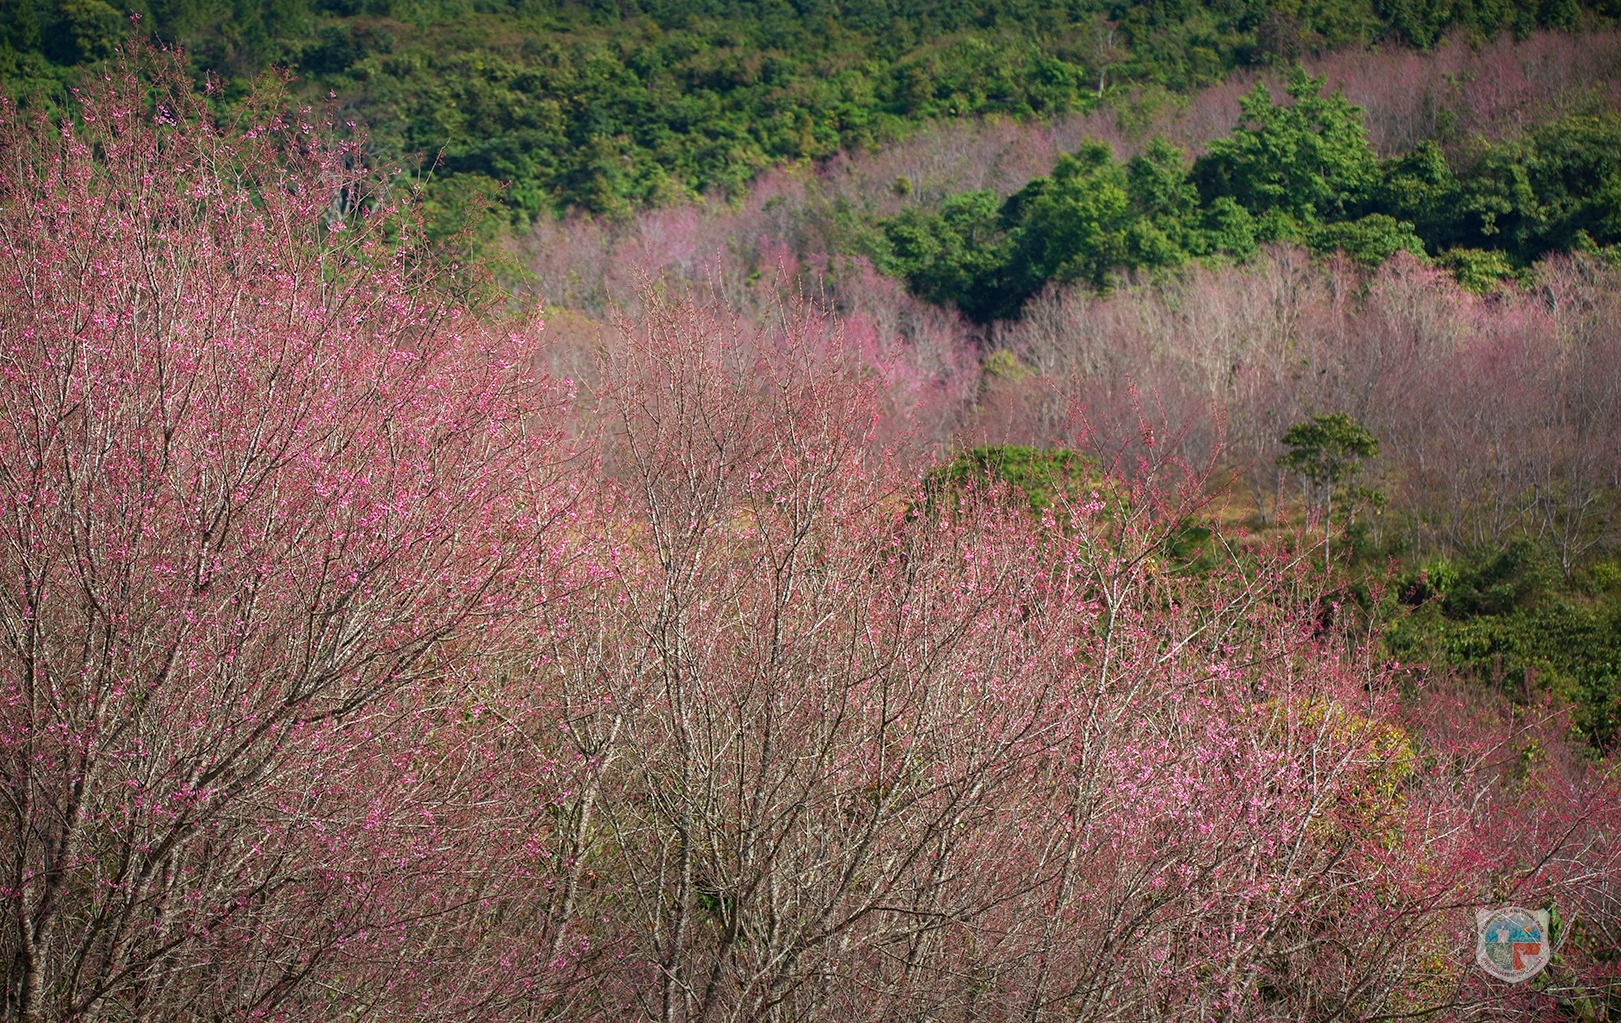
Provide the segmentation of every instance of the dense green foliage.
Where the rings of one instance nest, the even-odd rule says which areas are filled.
[[[1271,231],[1286,232],[1308,225],[1347,219],[1364,204],[1376,185],[1378,163],[1362,127],[1360,112],[1338,94],[1322,96],[1321,83],[1296,67],[1289,76],[1289,105],[1275,104],[1263,87],[1241,100],[1242,118],[1231,134],[1211,142],[1208,153],[1195,164],[1194,179],[1205,199],[1227,196],[1255,215],[1279,222]]]
[[[1552,696],[1556,705],[1570,708],[1572,730],[1598,748],[1606,748],[1621,736],[1621,563],[1598,561],[1567,583],[1531,541],[1522,541],[1461,563],[1438,559],[1409,572],[1398,587],[1401,600],[1412,607],[1411,613],[1396,619],[1385,639],[1396,657],[1451,668],[1526,702]]]
[[[931,118],[972,114],[1041,115],[1087,107],[1123,82],[1188,90],[1236,68],[1289,60],[1306,53],[1391,39],[1427,46],[1446,30],[1463,30],[1479,38],[1616,16],[1617,0],[1597,0],[1585,13],[1575,0],[1456,4],[1377,0],[1314,0],[1308,3],[1086,0],[992,0],[986,3],[799,0],[795,3],[740,4],[718,0],[634,0],[567,3],[545,0],[0,0],[0,77],[14,94],[40,89],[59,96],[85,65],[108,56],[133,29],[125,14],[140,14],[139,31],[187,47],[197,67],[222,73],[229,97],[246,77],[273,62],[292,68],[314,97],[331,91],[371,127],[379,156],[406,161],[443,153],[434,188],[441,206],[497,191],[518,219],[571,206],[611,213],[716,189],[736,189],[767,165],[818,158],[894,137]],[[1028,272],[1091,275],[1111,259],[1123,266],[1178,250],[1156,237],[1128,241],[1116,260],[1112,227],[1102,224],[1105,248],[1075,264],[1058,240],[1027,253]],[[1232,169],[1244,187],[1268,188],[1266,180],[1244,178],[1242,136],[1235,136]],[[1059,198],[1034,207],[1045,218],[1065,207]]]
[[[932,470],[925,478],[924,489],[928,500],[952,507],[966,490],[987,485],[1009,487],[1017,500],[1026,504],[1031,512],[1038,515],[1050,509],[1087,499],[1090,492],[1106,486],[1106,479],[1093,459],[1068,449],[1040,449],[1019,445],[991,445],[963,451],[949,462]]]
[[[1463,243],[1500,249],[1521,261],[1546,252],[1612,244],[1621,238],[1621,111],[1605,115],[1572,117],[1536,128],[1519,140],[1487,150],[1465,185],[1452,192],[1443,184],[1431,201],[1442,202],[1457,193],[1464,206],[1456,229]]]
[[[1000,205],[990,192],[951,197],[936,210],[911,209],[867,234],[869,251],[886,271],[906,279],[916,294],[933,301],[954,303],[980,321],[1016,315],[1024,302],[1048,283],[1083,281],[1105,290],[1126,274],[1181,265],[1191,259],[1243,259],[1263,242],[1299,243],[1322,255],[1339,252],[1364,265],[1376,265],[1400,250],[1435,257],[1480,291],[1550,252],[1621,244],[1621,112],[1567,116],[1500,144],[1485,144],[1453,165],[1432,142],[1382,162],[1367,141],[1360,110],[1297,67],[1289,74],[1288,103],[1276,103],[1262,85],[1243,100],[1241,122],[1190,166],[1181,152],[1160,140],[1123,165],[1099,142],[1060,158],[1052,176],[1036,179]]]
[[[1378,455],[1379,442],[1363,427],[1344,412],[1315,415],[1309,420],[1294,425],[1283,436],[1282,441],[1290,450],[1278,459],[1280,466],[1296,472],[1332,493],[1332,489],[1355,477],[1363,460]]]

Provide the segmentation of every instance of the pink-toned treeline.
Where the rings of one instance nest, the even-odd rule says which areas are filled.
[[[1575,905],[1613,934],[1613,781],[1576,757],[1516,760],[1535,741],[1563,751],[1558,721],[1515,719],[1481,695],[1425,689],[1405,704],[1375,646],[1320,627],[1319,580],[1298,554],[1257,547],[1207,577],[1180,575],[1162,560],[1166,538],[1203,500],[1201,469],[1152,443],[1130,481],[1106,482],[1037,523],[996,493],[969,494],[952,514],[930,514],[873,431],[884,415],[882,386],[850,340],[797,317],[779,334],[679,303],[655,301],[607,352],[596,423],[617,481],[600,521],[612,576],[541,661],[583,714],[569,729],[603,763],[601,815],[613,825],[595,870],[645,880],[630,897],[640,927],[617,935],[625,1005],[654,1018],[841,1019],[1293,1019],[1431,1012],[1455,1018],[1544,1012],[1554,997],[1510,992],[1470,972],[1468,905],[1502,898]],[[1615,966],[1569,944],[1557,989],[1569,1001],[1607,991]],[[1429,743],[1430,714],[1448,718],[1438,743]]]
[[[1231,129],[1256,75],[1238,75],[1165,110],[1128,136],[1108,110],[1041,125],[992,120],[942,123],[881,152],[844,156],[813,172],[769,171],[738,201],[649,210],[620,223],[574,217],[536,225],[521,247],[551,319],[543,363],[554,373],[588,386],[594,345],[616,330],[610,310],[635,314],[645,288],[697,294],[755,323],[770,323],[783,305],[809,299],[871,351],[891,385],[890,404],[913,410],[913,459],[926,461],[960,445],[992,440],[1064,445],[1074,439],[1078,411],[1113,437],[1126,437],[1136,396],[1165,407],[1187,439],[1208,451],[1219,440],[1264,518],[1272,517],[1288,483],[1274,467],[1282,431],[1311,412],[1343,411],[1363,420],[1383,442],[1388,493],[1417,547],[1486,546],[1521,530],[1556,539],[1568,563],[1602,538],[1595,496],[1618,472],[1608,446],[1586,442],[1614,424],[1615,342],[1600,307],[1614,282],[1589,265],[1557,261],[1542,267],[1539,287],[1478,299],[1444,276],[1401,260],[1374,274],[1309,264],[1303,254],[1272,251],[1239,268],[1194,268],[1174,283],[1130,286],[1101,301],[1078,289],[1037,299],[1019,322],[989,332],[911,296],[860,257],[827,255],[848,248],[837,209],[881,216],[972,188],[1012,193],[1085,138],[1103,138],[1123,157],[1154,132],[1194,150]],[[1327,55],[1309,65],[1366,110],[1370,138],[1384,152],[1399,152],[1424,137],[1456,145],[1505,137],[1562,112],[1617,103],[1621,35],[1543,33],[1473,47],[1451,39],[1425,53],[1396,49]],[[1034,378],[981,377],[981,363],[998,347],[1021,356]],[[1503,372],[1510,356],[1525,364]]]
[[[1142,102],[1143,114],[1127,115],[1110,108],[1025,124],[998,118],[938,122],[878,151],[840,155],[815,169],[768,170],[734,205],[722,201],[646,211],[617,224],[581,217],[539,222],[524,246],[540,294],[553,304],[597,314],[609,303],[632,303],[639,274],[691,280],[699,268],[737,265],[743,277],[760,268],[760,255],[783,245],[804,261],[836,250],[827,213],[843,206],[878,218],[962,192],[985,189],[1009,196],[1034,178],[1050,173],[1057,158],[1089,138],[1109,143],[1118,159],[1127,159],[1158,134],[1197,156],[1210,140],[1230,133],[1240,117],[1239,99],[1264,81],[1277,101],[1285,99],[1282,73],[1241,72],[1188,97],[1164,96],[1157,106]],[[1332,54],[1307,60],[1304,66],[1363,109],[1370,142],[1384,156],[1406,152],[1423,139],[1435,139],[1448,149],[1515,137],[1528,127],[1571,113],[1621,105],[1621,33],[1537,33],[1519,41],[1508,37],[1476,47],[1454,37],[1425,52],[1393,47]]]
[[[1287,543],[1232,545],[1207,573],[1180,572],[1166,542],[1202,506],[1213,449],[1163,443],[1164,425],[1132,421],[1140,449],[1131,475],[1099,479],[1039,521],[992,487],[930,504],[909,467],[932,421],[911,405],[961,410],[950,350],[896,349],[898,334],[949,330],[869,276],[850,275],[877,306],[840,318],[760,298],[747,316],[649,291],[586,351],[544,342],[552,327],[459,307],[406,214],[389,209],[338,128],[273,96],[228,124],[213,122],[175,60],[158,55],[87,89],[78,125],[8,121],[0,133],[0,988],[5,1016],[34,1023],[103,1020],[1145,1020],[1526,1019],[1614,1011],[1621,788],[1615,765],[1571,753],[1558,718],[1405,672],[1325,612],[1316,561]],[[1472,967],[1475,905],[1554,905],[1569,923],[1545,984],[1509,989]],[[588,368],[575,391],[529,372],[559,347]],[[1548,315],[1604,320],[1573,283]]]
[[[1537,268],[1532,286],[1505,286],[1487,297],[1468,292],[1445,272],[1401,255],[1378,270],[1314,261],[1299,249],[1271,248],[1241,266],[1191,268],[1170,281],[1129,285],[1102,297],[1081,286],[1053,289],[1029,303],[1022,317],[979,338],[956,314],[921,303],[859,258],[809,268],[779,248],[773,270],[753,280],[717,270],[700,293],[751,322],[769,323],[794,296],[810,292],[888,384],[889,429],[906,431],[914,464],[940,458],[955,447],[986,443],[1071,446],[1086,423],[1094,436],[1129,442],[1140,402],[1153,404],[1196,459],[1219,450],[1264,522],[1296,497],[1292,482],[1276,465],[1286,429],[1313,414],[1345,411],[1382,442],[1374,476],[1389,503],[1379,527],[1405,530],[1414,550],[1484,550],[1524,534],[1551,541],[1568,569],[1590,551],[1616,541],[1611,510],[1621,480],[1621,453],[1604,439],[1621,434],[1621,285],[1616,272],[1580,256],[1549,260]],[[553,314],[542,357],[555,373],[583,382],[593,375],[589,352],[618,328],[565,310]]]
[[[1582,257],[1564,257],[1538,266],[1535,286],[1482,296],[1468,292],[1446,273],[1402,255],[1371,272],[1342,263],[1316,264],[1299,250],[1271,248],[1243,267],[1192,270],[1173,283],[1125,288],[1104,298],[1080,289],[1056,289],[1034,300],[1021,321],[999,328],[993,343],[1017,357],[1018,370],[988,382],[972,437],[985,441],[1060,444],[1070,433],[1076,407],[1106,436],[1128,436],[1134,419],[1131,389],[1154,395],[1195,455],[1208,454],[1217,443],[1262,516],[1271,518],[1293,494],[1277,462],[1284,430],[1315,413],[1345,412],[1363,424],[1383,445],[1373,469],[1390,503],[1381,520],[1410,532],[1414,549],[1486,549],[1525,534],[1551,542],[1567,569],[1595,548],[1616,543],[1613,507],[1621,480],[1621,451],[1612,441],[1621,431],[1621,275]]]

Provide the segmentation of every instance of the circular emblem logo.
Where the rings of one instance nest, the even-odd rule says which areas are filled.
[[[1493,976],[1511,983],[1519,983],[1530,979],[1546,966],[1552,954],[1549,932],[1549,913],[1543,910],[1531,911],[1515,907],[1476,911],[1478,934],[1476,960],[1480,967]]]

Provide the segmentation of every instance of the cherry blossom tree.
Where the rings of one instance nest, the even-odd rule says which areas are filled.
[[[1507,894],[1567,901],[1597,898],[1592,864],[1614,862],[1603,787],[1573,765],[1549,802],[1518,789],[1500,804],[1496,736],[1431,747],[1424,722],[1405,716],[1394,670],[1322,605],[1325,581],[1303,551],[1218,539],[1217,567],[1193,571],[1173,541],[1203,499],[1205,482],[1145,428],[1137,465],[1064,497],[1043,516],[988,480],[943,503],[897,479],[874,430],[883,408],[860,356],[802,318],[773,333],[687,304],[653,303],[622,346],[608,348],[596,422],[615,482],[601,498],[600,586],[581,591],[538,659],[568,698],[570,731],[599,769],[597,810],[582,861],[618,884],[608,902],[621,971],[601,1001],[639,1019],[696,1020],[1365,1018],[1469,1011],[1470,907]],[[1531,840],[1500,847],[1518,813],[1546,822]],[[1422,759],[1457,765],[1443,786],[1419,777]]]
[[[520,808],[497,820],[482,816],[493,791],[488,731],[464,726],[448,683],[477,667],[469,656],[529,602],[551,522],[567,507],[549,464],[546,394],[521,373],[530,326],[495,327],[456,304],[408,217],[395,216],[345,128],[271,94],[231,123],[211,118],[174,54],[141,52],[83,90],[72,120],[56,124],[4,107],[0,146],[0,756],[4,779],[0,831],[5,1015],[19,1020],[309,1018],[312,1004],[338,1014],[401,1012],[478,1018],[488,1000],[542,998],[554,960],[549,918],[526,944],[491,953],[508,934],[478,921],[510,908],[499,869],[526,865]]]

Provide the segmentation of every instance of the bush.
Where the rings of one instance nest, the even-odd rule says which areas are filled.
[[[930,501],[953,507],[967,489],[991,486],[1007,486],[1012,497],[1038,516],[1050,509],[1061,511],[1067,504],[1085,499],[1087,491],[1108,488],[1095,460],[1066,449],[1038,449],[1026,446],[1009,445],[980,447],[965,452],[927,474],[924,486]]]

